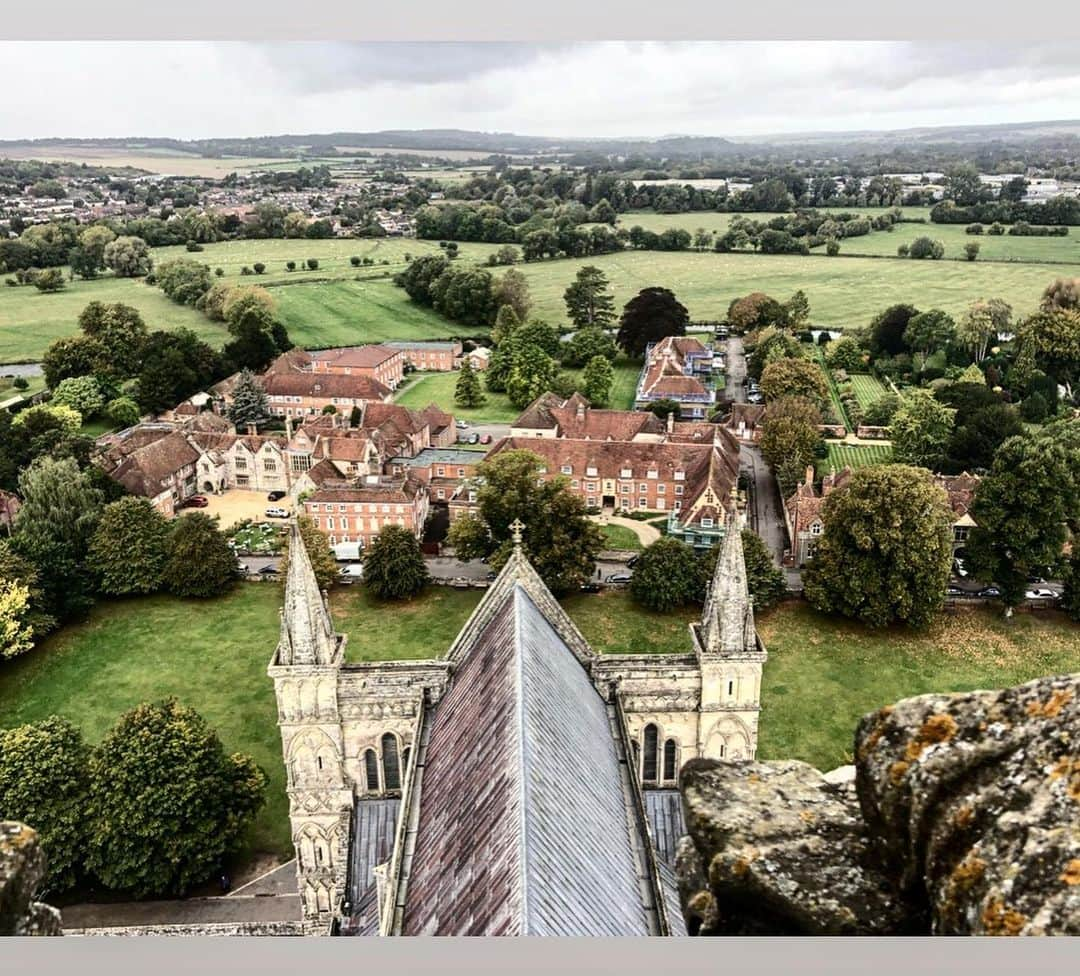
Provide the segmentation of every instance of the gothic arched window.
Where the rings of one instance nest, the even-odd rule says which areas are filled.
[[[379,781],[378,762],[376,754],[373,749],[367,749],[364,754],[364,765],[366,788],[368,792],[379,792]]]
[[[657,783],[658,765],[658,730],[655,724],[651,723],[645,726],[643,737],[644,742],[643,749],[642,778],[643,783],[652,784]]]
[[[674,739],[669,739],[665,741],[663,761],[663,779],[667,782],[674,782],[677,777],[677,745]]]
[[[383,774],[384,785],[386,790],[400,790],[401,786],[400,768],[397,739],[392,733],[385,733],[381,739]]]

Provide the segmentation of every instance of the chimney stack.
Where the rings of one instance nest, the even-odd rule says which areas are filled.
[[[666,430],[669,435],[673,433],[675,418],[674,410],[668,414],[666,420]]]
[[[813,486],[815,470],[813,465],[808,465],[805,474],[805,483],[808,488]]]
[[[585,414],[585,406],[584,402],[579,400],[577,407],[576,415],[579,421],[584,420]]]
[[[246,431],[248,435],[254,436],[258,434],[258,430],[257,425],[253,422],[249,422],[246,426]]]
[[[293,423],[291,415],[286,415],[285,420],[286,439],[291,442],[293,438]]]

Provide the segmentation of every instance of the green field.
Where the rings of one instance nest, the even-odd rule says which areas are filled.
[[[759,632],[769,654],[764,668],[758,757],[762,759],[797,758],[825,770],[851,762],[856,721],[864,714],[904,697],[933,692],[965,691],[1014,685],[1045,675],[1080,671],[1080,627],[1058,612],[1018,614],[1006,622],[997,610],[986,608],[944,615],[923,635],[895,629],[878,632],[812,611],[805,603],[788,603],[758,617]]]
[[[852,391],[860,405],[864,410],[889,392],[885,386],[874,376],[867,374],[849,374]]]
[[[891,460],[892,454],[891,444],[850,444],[839,442],[827,441],[828,455],[826,464],[838,472],[847,467],[855,469],[872,465],[887,463]]]
[[[916,238],[924,236],[941,241],[945,249],[944,260],[966,261],[964,246],[970,242],[977,242],[981,247],[976,261],[1065,263],[1080,264],[1080,228],[1071,227],[1066,237],[1028,237],[1004,235],[966,235],[964,224],[907,223],[898,224],[892,231],[876,231],[864,236],[845,239],[840,242],[842,255],[863,255],[896,257],[898,246],[905,244],[910,245]]]
[[[119,279],[110,276],[90,281],[77,280],[66,283],[62,292],[43,294],[32,286],[0,287],[0,363],[38,360],[52,340],[78,332],[77,320],[82,309],[91,301],[122,302],[137,308],[151,331],[187,327],[215,346],[222,345],[228,336],[222,324],[211,322],[194,309],[173,303],[158,289],[134,279]]]

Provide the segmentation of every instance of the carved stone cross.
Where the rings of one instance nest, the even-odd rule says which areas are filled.
[[[515,518],[515,520],[508,525],[512,532],[512,541],[516,549],[521,547],[522,540],[522,531],[526,526],[519,518]]]

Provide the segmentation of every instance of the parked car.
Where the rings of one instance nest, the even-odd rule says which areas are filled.
[[[984,598],[999,598],[1002,594],[1000,589],[996,586],[988,586],[978,591],[977,596]]]
[[[363,578],[363,563],[350,563],[341,567],[340,572],[341,579],[351,581]]]
[[[184,500],[181,504],[181,508],[204,508],[208,506],[208,500],[205,496],[199,495],[194,495]]]
[[[247,564],[238,562],[237,565],[237,573],[240,575],[245,576],[250,573],[250,568]]]
[[[286,509],[277,507],[266,508],[264,515],[268,518],[272,518],[281,519],[288,518],[289,513]]]
[[[468,438],[467,442],[471,445],[478,444],[480,440],[480,435],[473,432]]]
[[[605,582],[609,584],[627,584],[631,582],[632,576],[628,573],[614,573],[607,576]]]
[[[456,421],[455,427],[459,429],[467,429],[470,425],[465,421],[460,419]]]
[[[586,582],[581,585],[581,591],[587,593],[597,593],[601,592],[602,588],[600,584],[596,582]]]
[[[494,571],[489,571],[486,575],[486,579],[489,581],[493,581],[498,577],[498,573]]]
[[[479,443],[484,444],[489,444],[492,440],[492,436],[489,434],[483,434],[480,438]]]
[[[1047,582],[1047,580],[1041,576],[1036,574],[1029,574],[1027,578],[1026,582],[1030,584],[1042,584]]]
[[[278,575],[278,567],[275,565],[268,565],[259,569],[258,573],[265,576]]]
[[[272,502],[278,501],[286,497],[287,493],[285,491],[277,490],[269,492],[267,499]]]
[[[960,587],[953,585],[949,585],[946,589],[946,595],[951,596],[966,596],[970,594],[965,590]]]
[[[1025,591],[1025,599],[1050,599],[1055,600],[1059,597],[1054,591],[1041,587],[1037,587]]]

